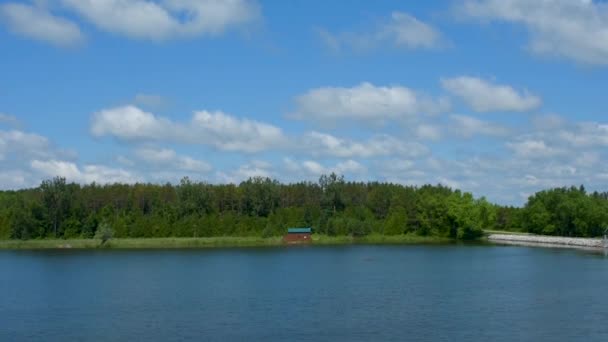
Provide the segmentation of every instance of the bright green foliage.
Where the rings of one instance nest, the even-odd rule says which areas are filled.
[[[530,197],[522,213],[522,225],[525,231],[532,233],[565,236],[579,236],[588,237],[601,236],[608,225],[608,193],[599,193],[587,194],[583,186],[579,187],[561,188],[540,192]]]

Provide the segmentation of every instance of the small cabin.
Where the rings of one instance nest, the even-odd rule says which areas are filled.
[[[283,239],[284,242],[292,244],[297,243],[308,243],[312,242],[311,236],[312,232],[312,228],[288,228],[287,233]]]

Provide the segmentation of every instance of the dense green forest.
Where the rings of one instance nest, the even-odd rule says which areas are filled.
[[[253,178],[239,184],[213,184],[193,182],[185,177],[179,185],[134,184],[86,185],[67,183],[62,177],[44,181],[38,188],[0,192],[0,239],[68,238],[92,238],[100,226],[112,228],[115,237],[155,237],[280,236],[291,226],[310,226],[319,234],[362,236],[370,234],[396,235],[408,233],[464,239],[474,239],[480,237],[485,229],[526,231],[541,234],[573,236],[600,236],[608,224],[608,193],[587,194],[583,187],[561,188],[540,192],[531,197],[523,208],[508,207],[491,204],[483,198],[476,199],[470,194],[439,185],[411,186],[374,182],[366,183],[345,181],[343,177],[333,174],[320,177],[318,183],[308,182],[285,184],[266,178]]]

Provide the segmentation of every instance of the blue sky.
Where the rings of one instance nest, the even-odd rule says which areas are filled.
[[[585,184],[589,190],[607,191],[608,101],[608,4],[583,0],[480,0],[409,2],[399,1],[109,0],[40,0],[0,2],[0,189],[15,189],[38,185],[41,180],[58,175],[77,182],[176,182],[183,176],[215,183],[240,181],[252,176],[269,176],[286,182],[317,179],[321,173],[336,172],[351,180],[378,180],[408,184],[443,183],[501,203],[521,205],[531,192],[550,187]]]

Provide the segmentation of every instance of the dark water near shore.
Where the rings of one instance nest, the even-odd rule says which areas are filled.
[[[601,255],[571,250],[505,246],[343,246],[339,247],[317,247],[152,251],[0,251],[0,341],[373,341],[608,341],[608,259]]]

